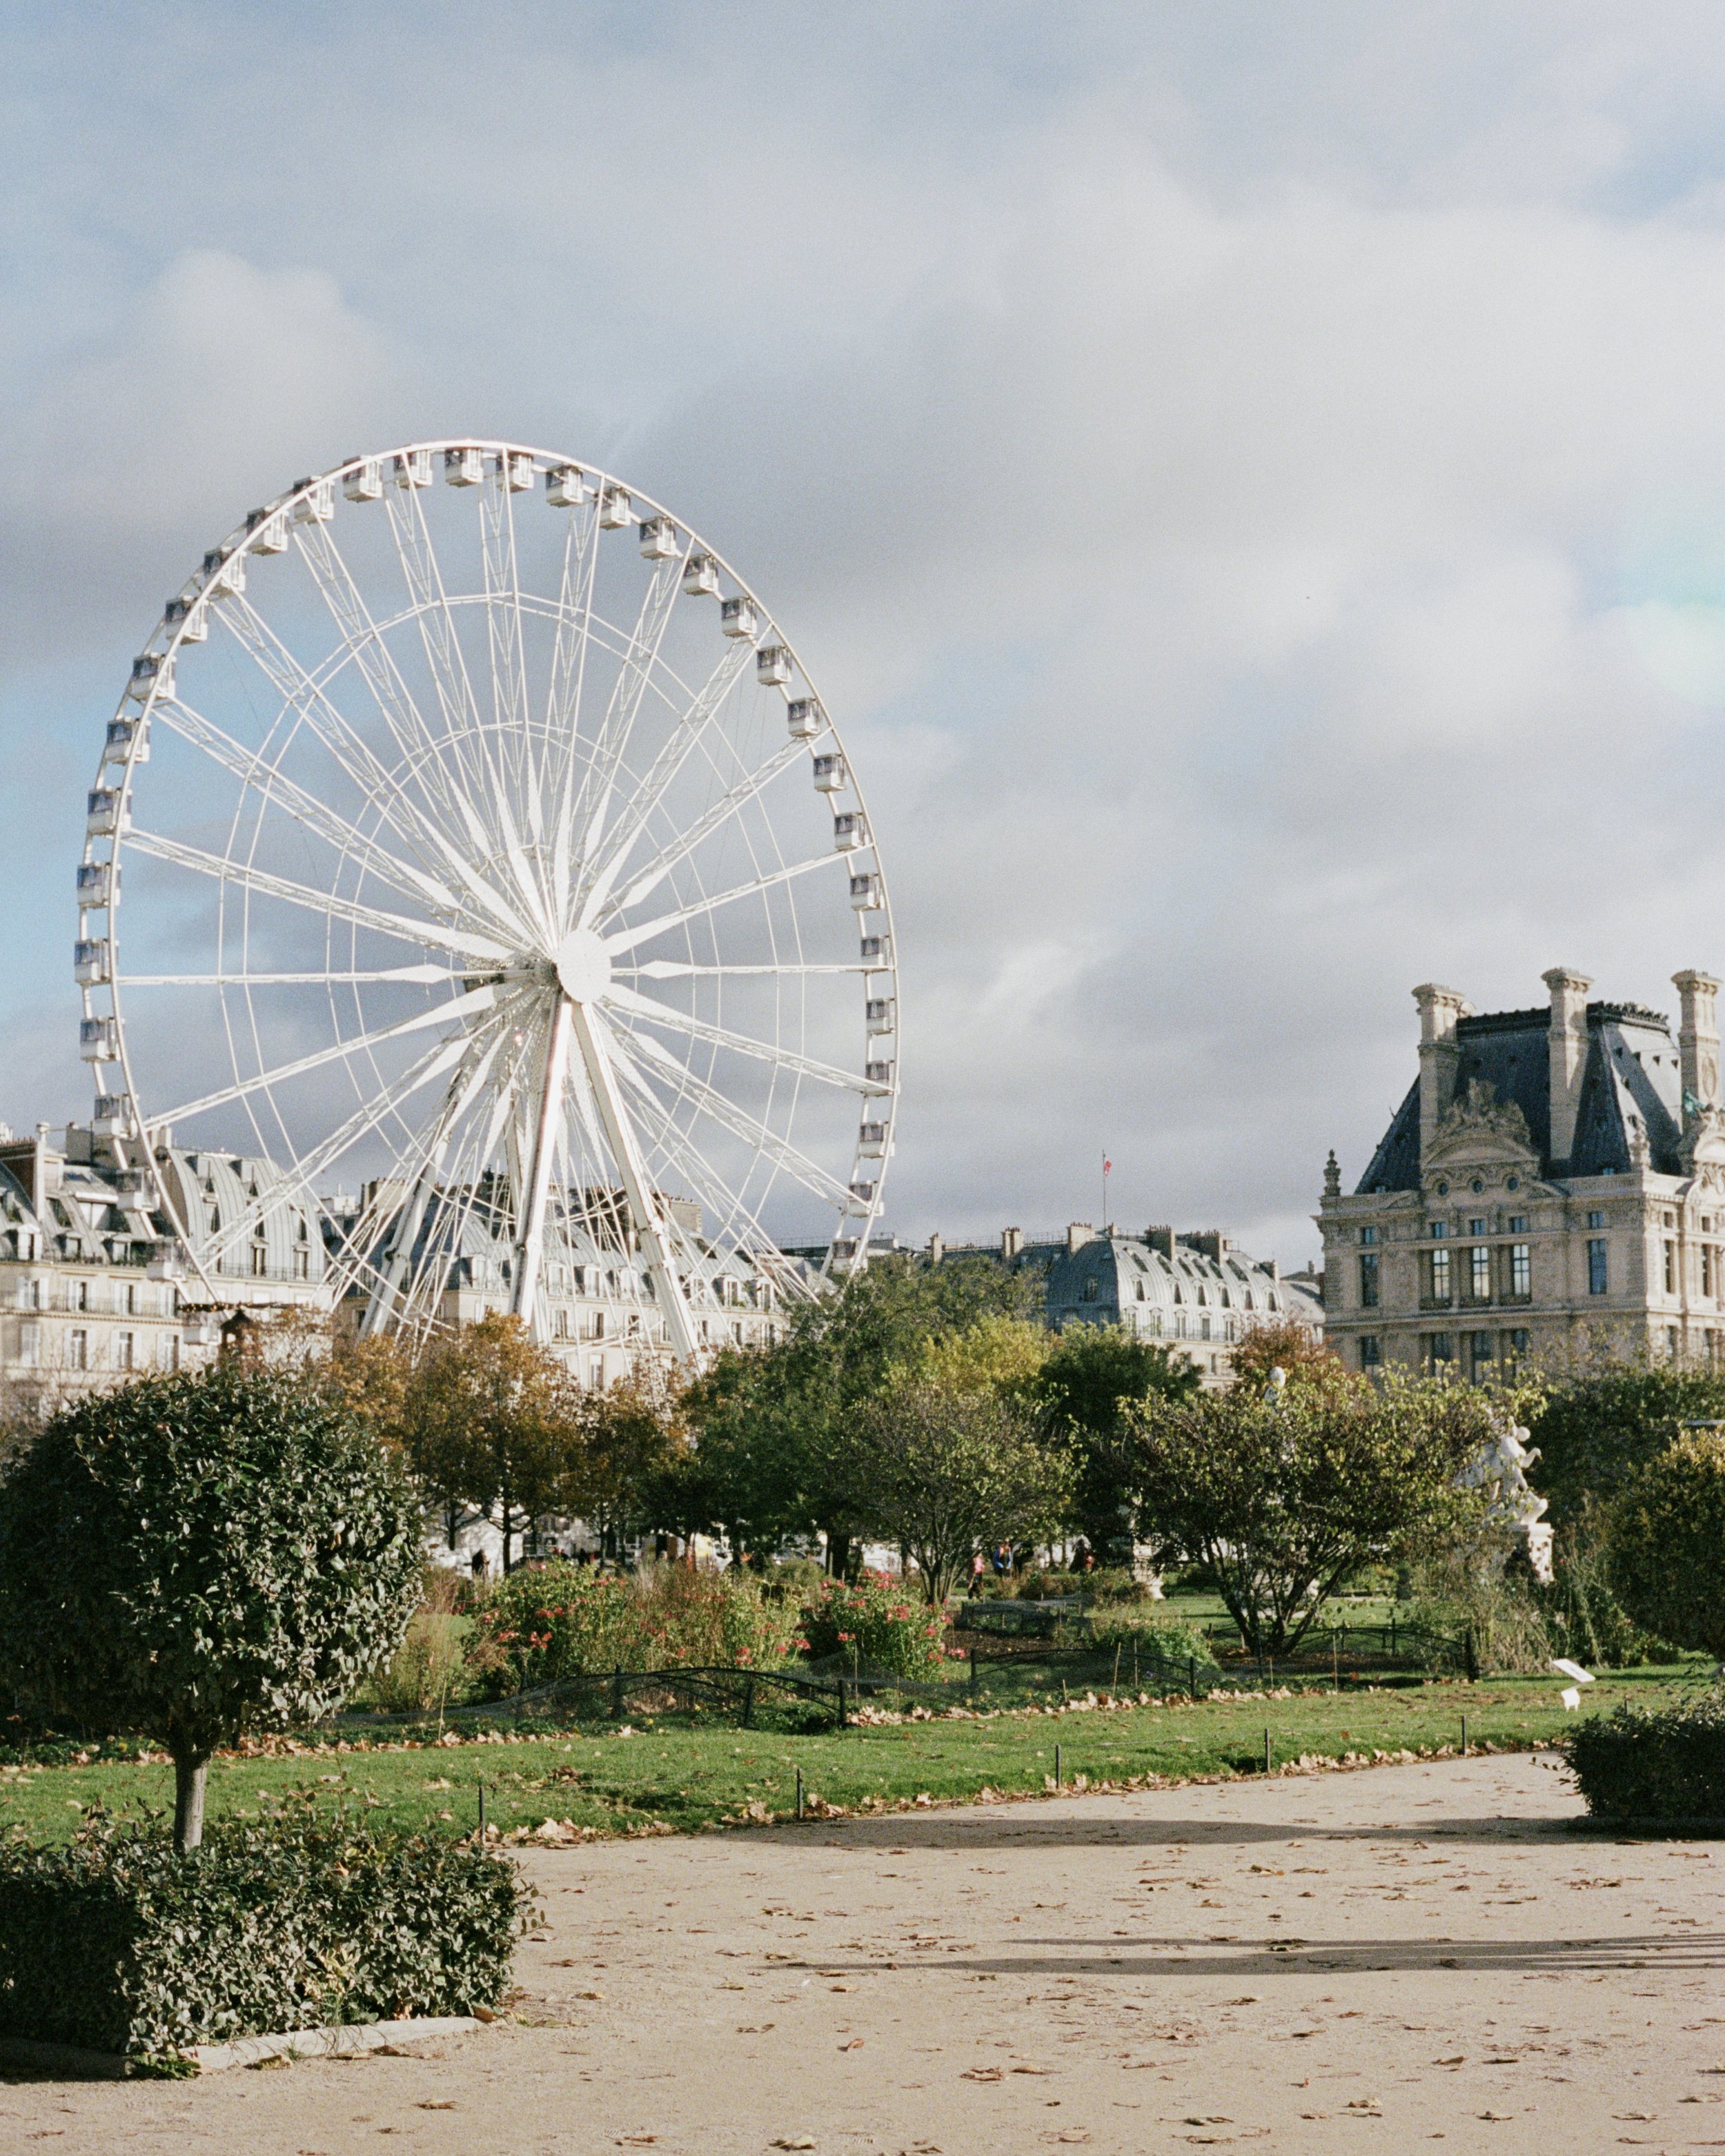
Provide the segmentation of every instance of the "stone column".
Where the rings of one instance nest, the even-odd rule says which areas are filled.
[[[1682,1088],[1686,1096],[1692,1097],[1704,1109],[1720,1106],[1720,1044],[1716,1013],[1716,997],[1721,983],[1716,978],[1690,968],[1672,977],[1680,997],[1680,1025],[1678,1040]],[[1691,1121],[1686,1105],[1683,1122]]]
[[[1557,966],[1542,975],[1550,993],[1549,1071],[1550,1163],[1553,1173],[1564,1172],[1573,1151],[1587,1050],[1586,993],[1592,982],[1572,969]]]
[[[1455,1034],[1458,1018],[1471,1014],[1472,1008],[1457,992],[1430,982],[1413,990],[1420,1018],[1420,1117],[1422,1168],[1440,1118],[1454,1095],[1460,1053]]]

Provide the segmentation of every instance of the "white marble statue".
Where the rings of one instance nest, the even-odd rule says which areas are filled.
[[[1522,1542],[1529,1568],[1541,1583],[1549,1584],[1553,1577],[1553,1530],[1543,1519],[1549,1503],[1529,1486],[1526,1471],[1542,1456],[1527,1441],[1529,1430],[1505,1422],[1458,1478],[1460,1487],[1478,1489],[1486,1493],[1487,1520],[1509,1528]]]

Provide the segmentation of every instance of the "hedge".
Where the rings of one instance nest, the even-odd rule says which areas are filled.
[[[306,1806],[260,1822],[228,1820],[210,1826],[200,1851],[177,1856],[164,1829],[95,1818],[67,1845],[0,1847],[0,2033],[162,2061],[190,2047],[264,2033],[417,2015],[449,2015],[495,2007],[507,1984],[513,1939],[527,1918],[528,1891],[509,1861],[436,1835],[377,1832]]]
[[[1580,1723],[1568,1741],[1568,1758],[1590,1815],[1619,1820],[1725,1820],[1725,1700],[1716,1695],[1689,1704],[1650,1711],[1620,1705],[1609,1717],[1593,1716]]]

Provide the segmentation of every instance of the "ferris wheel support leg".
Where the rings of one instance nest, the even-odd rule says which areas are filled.
[[[698,1359],[698,1346],[684,1287],[673,1262],[670,1242],[658,1208],[634,1132],[624,1110],[605,1041],[583,1004],[570,1004],[574,1033],[607,1142],[623,1181],[626,1199],[665,1317],[668,1342],[678,1361],[692,1364]]]
[[[567,996],[558,996],[549,1024],[544,1070],[519,1241],[516,1250],[511,1308],[535,1333],[539,1279],[542,1266],[545,1212],[566,1081],[572,1006]]]

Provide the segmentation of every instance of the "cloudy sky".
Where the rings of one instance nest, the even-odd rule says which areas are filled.
[[[604,464],[675,507],[744,568],[796,639],[862,767],[900,917],[906,1092],[888,1219],[907,1239],[1092,1218],[1106,1146],[1119,1219],[1212,1226],[1300,1263],[1329,1146],[1353,1178],[1414,1070],[1412,984],[1436,977],[1488,1009],[1538,1003],[1544,967],[1579,965],[1604,994],[1668,1005],[1677,967],[1725,968],[1720,726],[1725,695],[1725,49],[1714,8],[1264,0],[596,4],[68,4],[0,27],[4,445],[0,450],[0,1116],[18,1125],[85,1112],[69,963],[83,794],[131,654],[199,555],[257,500],[361,447],[455,432],[516,437]]]

